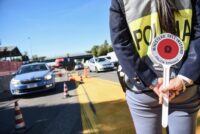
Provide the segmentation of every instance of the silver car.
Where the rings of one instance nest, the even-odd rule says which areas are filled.
[[[115,69],[114,68],[114,64],[107,59],[108,58],[100,57],[93,57],[95,58],[91,58],[88,63],[88,65],[90,72],[97,72],[97,73],[101,71],[106,71]]]
[[[10,82],[10,91],[12,95],[20,95],[32,93],[39,92],[47,90],[54,89],[55,85],[55,76],[54,74],[48,66],[44,63],[34,63],[32,64],[22,65]]]

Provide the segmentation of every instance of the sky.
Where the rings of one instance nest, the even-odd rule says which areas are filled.
[[[98,45],[102,44],[106,39],[110,44],[109,23],[109,14],[110,0],[0,0],[0,40],[2,46],[17,46],[23,54],[26,50],[29,56],[34,55],[51,57],[55,56],[64,55],[68,53],[73,54],[83,53],[88,50],[90,50],[93,45]]]

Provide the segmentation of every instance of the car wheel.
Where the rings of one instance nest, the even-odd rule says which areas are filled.
[[[15,99],[19,99],[21,97],[17,95],[12,95],[12,98]]]
[[[99,68],[95,67],[95,72],[98,73],[99,73],[98,69]]]
[[[89,72],[92,72],[90,68],[88,66]]]

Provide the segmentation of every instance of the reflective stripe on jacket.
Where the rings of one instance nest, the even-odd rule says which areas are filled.
[[[112,44],[123,70],[130,80],[137,88],[142,89],[150,85],[153,80],[158,77],[153,67],[148,55],[148,49],[154,37],[164,32],[160,27],[160,25],[156,8],[155,0],[112,0],[110,11],[110,28]],[[187,77],[191,79],[196,83],[200,83],[200,0],[195,0],[192,4],[191,0],[176,0],[176,5],[180,13],[176,14],[175,13],[176,27],[179,32],[179,36],[184,42],[186,53],[182,63],[179,65],[176,73]],[[141,84],[135,81],[136,78],[141,80]]]

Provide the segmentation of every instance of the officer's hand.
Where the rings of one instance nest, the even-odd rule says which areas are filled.
[[[163,93],[161,91],[161,87],[163,84],[163,78],[158,78],[158,82],[155,87],[154,86],[152,90],[158,95],[159,99],[159,104],[163,103],[162,102]]]
[[[184,86],[185,86],[184,83],[183,83],[181,78],[176,77],[176,78],[170,80],[169,84],[168,86],[164,88],[162,85],[159,90],[163,93],[161,94],[165,94],[168,99],[169,97],[169,101],[172,101],[178,94],[179,96],[180,91],[182,91]]]

